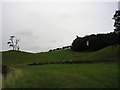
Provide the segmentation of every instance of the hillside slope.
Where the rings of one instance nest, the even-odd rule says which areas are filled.
[[[6,77],[3,77],[2,80],[2,87],[7,88],[117,88],[118,86],[118,64],[110,61],[116,61],[117,61],[120,55],[117,54],[119,54],[118,51],[120,50],[120,46],[113,48],[111,46],[107,47],[98,51],[92,52],[74,52],[70,50],[64,50],[48,52],[40,53],[36,53],[36,54],[24,52],[16,51],[7,51],[2,53],[3,59],[2,58],[3,64],[7,64],[9,72],[7,72]],[[94,63],[85,64],[87,63],[81,64],[54,64],[44,65],[28,66],[29,63],[49,62],[53,62],[64,61],[67,60],[69,60],[98,61],[106,60],[111,62],[109,63]]]
[[[84,53],[86,52],[77,53],[73,56],[76,57],[74,59],[78,60],[82,60],[95,61],[108,61],[106,60],[111,61],[117,61],[120,57],[119,53],[120,55],[119,50],[120,52],[120,45],[118,45],[115,47],[110,46],[94,52],[88,52]]]
[[[49,52],[35,53],[37,54],[24,52],[18,51],[10,51],[2,52],[2,60],[3,64],[13,65],[18,64],[16,65],[20,64],[19,65],[23,64],[22,65],[30,63],[39,62],[51,62],[55,61],[55,62],[59,61],[72,60],[79,60],[94,61],[104,61],[102,60],[106,61],[104,60],[110,61],[114,61],[118,60],[118,59],[120,55],[117,54],[119,54],[118,52],[120,49],[120,45],[115,46],[117,47],[112,48],[112,46],[107,47],[102,49],[98,51],[92,52],[74,52],[70,50],[62,50]]]

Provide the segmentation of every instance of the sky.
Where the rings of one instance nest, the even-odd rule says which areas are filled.
[[[59,47],[67,46],[72,44],[72,42],[76,37],[77,34],[79,37],[83,37],[83,36],[92,34],[103,33],[113,32],[114,26],[113,28],[114,20],[113,21],[112,18],[114,14],[118,7],[118,2],[80,2],[76,1],[68,2],[70,1],[63,2],[65,1],[57,2],[56,1],[52,2],[47,1],[45,2],[16,2],[12,1],[14,2],[4,2],[0,3],[0,10],[1,14],[0,15],[2,22],[0,22],[2,32],[0,40],[2,44],[2,46],[0,50],[9,50],[9,48],[7,44],[8,41],[10,36],[13,35],[18,39],[20,39],[19,43],[20,47],[20,50],[24,51],[37,52],[42,52]]]

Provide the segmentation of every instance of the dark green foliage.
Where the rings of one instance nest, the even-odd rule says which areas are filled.
[[[120,44],[120,40],[119,42],[120,38],[119,35],[120,37],[120,35],[113,32],[105,34],[98,34],[96,35],[94,34],[83,37],[78,37],[73,41],[71,49],[75,51],[79,51],[77,52],[84,51],[94,51],[99,50],[105,47],[112,45],[113,46],[117,44]],[[87,45],[87,40],[89,43],[89,45]]]
[[[115,20],[114,24],[115,30],[114,28],[115,32],[118,32],[119,34],[120,30],[120,10],[119,10],[117,11],[116,11],[113,17],[114,21]]]
[[[72,47],[70,46],[65,46],[61,48],[51,49],[50,48],[49,52],[54,51],[62,50],[69,49]]]

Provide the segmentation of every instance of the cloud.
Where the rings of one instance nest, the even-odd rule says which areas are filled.
[[[25,30],[16,32],[15,35],[21,37],[19,38],[23,38],[26,39],[24,38],[29,39],[32,40],[30,39],[38,40],[40,38],[39,35],[35,34],[34,31],[35,30],[26,29]]]
[[[28,29],[29,30],[25,30],[17,32],[16,34],[22,36],[27,36],[25,37],[29,36],[33,36],[34,35],[33,31]]]
[[[42,51],[47,50],[52,48],[61,47],[65,45],[70,45],[75,37],[75,35],[83,36],[92,33],[105,32],[107,32],[113,30],[112,25],[112,16],[114,13],[117,7],[117,3],[90,3],[64,3],[65,2],[57,3],[21,3],[14,3],[16,2],[8,3],[9,2],[2,4],[2,11],[3,9],[2,16],[3,14],[2,21],[3,19],[2,26],[3,30],[2,31],[3,36],[2,41],[3,41],[2,45],[4,50],[5,50],[9,49],[6,43],[9,38],[10,35],[14,35],[17,37],[16,38],[20,39],[20,46],[22,50],[26,50],[33,51],[37,50],[38,51]]]
[[[50,43],[56,43],[58,41],[56,40],[51,40]]]

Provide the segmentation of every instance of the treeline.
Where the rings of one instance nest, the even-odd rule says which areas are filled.
[[[79,51],[77,52],[84,51],[93,51],[101,49],[110,45],[115,46],[116,44],[120,44],[120,33],[110,32],[112,33],[102,34],[95,34],[97,35],[93,34],[82,37],[78,37],[77,35],[77,37],[73,42],[71,48],[73,51]]]
[[[64,46],[64,47],[53,49],[49,50],[49,52],[59,50],[71,49],[71,46]]]

